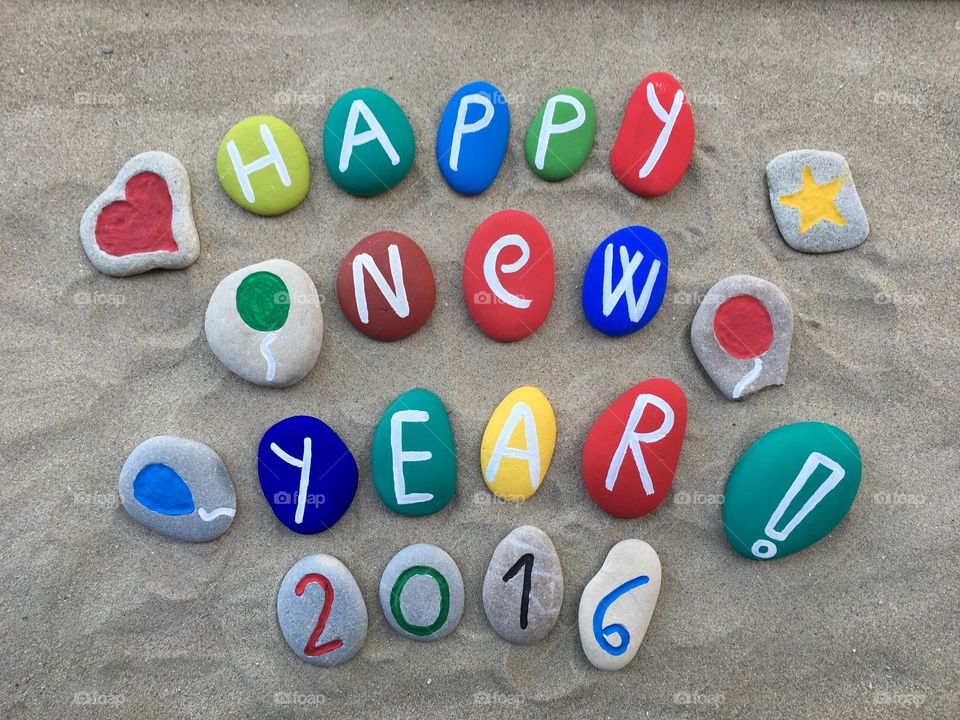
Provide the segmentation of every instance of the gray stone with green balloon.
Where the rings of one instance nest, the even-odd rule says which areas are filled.
[[[282,387],[292,385],[305,377],[317,362],[322,344],[323,320],[319,297],[312,279],[302,268],[287,260],[273,259],[238,270],[224,278],[213,292],[206,311],[205,330],[208,343],[215,356],[234,373],[251,382],[261,385]]]

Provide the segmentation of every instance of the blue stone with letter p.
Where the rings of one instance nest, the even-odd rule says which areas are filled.
[[[442,175],[452,188],[465,195],[476,195],[482,193],[492,184],[500,170],[507,148],[510,129],[510,116],[507,100],[497,88],[487,82],[477,81],[463,86],[452,96],[441,116],[437,138],[437,159]]]

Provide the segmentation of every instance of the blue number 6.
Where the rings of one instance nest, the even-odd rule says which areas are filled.
[[[620,585],[601,599],[594,612],[592,625],[595,638],[600,647],[610,655],[619,656],[625,652],[630,642],[630,635],[626,628],[620,623],[616,623],[603,627],[603,619],[610,606],[623,595],[636,588],[648,583],[650,578],[646,576],[639,576]],[[617,646],[611,645],[606,638],[616,634],[620,641]]]

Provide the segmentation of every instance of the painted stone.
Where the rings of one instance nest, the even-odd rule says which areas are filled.
[[[650,322],[661,307],[666,290],[669,265],[667,248],[663,240],[657,233],[643,226],[628,226],[613,233],[598,246],[587,265],[582,288],[582,307],[587,320],[597,330],[611,336],[623,336],[639,330]]]
[[[323,131],[323,147],[325,163],[332,180],[342,189],[356,196],[372,196],[385,192],[399,183],[407,174],[412,166],[415,153],[415,142],[413,130],[404,111],[388,94],[374,88],[357,88],[346,93],[337,100],[330,110]]]
[[[781,290],[768,281],[750,276],[738,275],[725,278],[714,285],[704,297],[691,325],[691,342],[699,361],[718,388],[727,398],[737,400],[771,385],[783,385],[786,379],[793,327],[792,305]]]
[[[414,389],[403,393],[393,401],[379,421],[375,430],[372,448],[372,473],[374,485],[384,504],[393,511],[407,516],[420,516],[435,513],[447,506],[454,496],[456,489],[456,458],[453,434],[445,407],[438,396],[426,389]]]
[[[484,579],[482,594],[484,609],[490,624],[500,637],[517,644],[531,644],[542,640],[553,628],[559,616],[563,598],[563,576],[559,557],[549,536],[537,527],[525,525],[515,529],[502,539],[494,551]]]
[[[684,441],[688,414],[686,397],[681,388],[668,379],[657,378],[646,380],[632,387],[613,402],[598,418],[587,435],[582,452],[582,475],[587,492],[598,506],[607,513],[617,518],[635,518],[652,511],[664,500],[672,485]]]
[[[313,554],[301,558],[288,571],[282,581],[277,595],[277,612],[280,629],[288,645],[300,659],[312,665],[327,667],[339,665],[351,659],[362,648],[368,628],[368,615],[361,591],[353,575],[341,561],[327,554]]]
[[[286,527],[300,534],[312,534],[322,532],[334,526],[347,511],[354,499],[358,485],[358,467],[351,452],[336,432],[319,419],[308,416],[293,416],[277,422],[264,433],[258,448],[258,473],[261,489],[265,498],[276,516]]]
[[[379,588],[379,598],[383,612],[390,626],[402,636],[419,641],[432,641],[442,639],[454,631],[462,616],[464,600],[464,585],[458,566],[448,553],[436,546],[427,544],[414,544],[401,549],[389,562],[382,575]]]
[[[469,312],[479,327],[488,337],[501,342],[511,342],[529,336],[543,324],[552,306],[555,281],[555,262],[553,248],[546,231],[536,218],[519,210],[504,210],[493,214],[479,225],[468,244],[464,259],[462,281],[465,301]]]
[[[840,523],[853,503],[861,482],[862,466],[860,452],[852,438],[837,426],[819,422],[803,422],[782,426],[765,434],[746,451],[731,472],[724,493],[723,516],[725,533],[730,544],[739,553],[749,558],[765,560],[787,556],[820,541]]]
[[[110,186],[93,201],[83,214],[80,226],[81,243],[89,261],[100,271],[111,276],[129,276],[155,269],[182,269],[192,264],[199,256],[200,247],[192,213],[190,184],[187,171],[177,159],[167,153],[152,151],[134,156],[123,166]]]
[[[229,130],[220,144],[216,163],[220,184],[231,199],[242,207],[253,213],[266,216],[280,215],[299,205],[308,194],[310,183],[310,165],[306,151],[297,133],[283,121],[271,116],[253,116],[240,121]]]
[[[596,130],[596,114],[594,105],[588,94],[577,88],[563,88],[552,94],[539,109],[528,130],[525,141],[525,152],[527,161],[533,171],[542,178],[551,181],[563,180],[575,174],[588,158],[593,146]]]
[[[463,86],[449,100],[440,119],[437,140],[437,158],[442,176],[454,190],[466,195],[476,195],[482,193],[492,184],[500,170],[508,145],[510,126],[510,115],[507,100],[497,88],[487,82],[477,81]]]
[[[548,471],[556,443],[556,420],[551,404],[543,392],[534,387],[524,386],[511,391],[499,404],[488,421],[481,443],[481,468],[486,485],[497,497],[512,502],[520,502],[533,496],[542,483]]]
[[[406,337],[417,331],[429,318],[435,305],[436,289],[433,271],[425,253],[415,241],[397,232],[383,231],[372,234],[358,242],[343,260],[338,273],[336,287],[339,305],[350,324],[366,335],[377,340],[392,341]]]
[[[657,601],[661,584],[661,565],[658,555],[650,545],[637,539],[626,539],[613,546],[599,571],[586,585],[581,596],[578,615],[578,624],[581,642],[586,657],[594,666],[602,670],[618,670],[626,666],[636,655],[651,620]]]
[[[138,445],[125,461],[118,480],[118,491],[122,506],[135,520],[149,528],[172,538],[194,542],[205,542],[219,537],[229,528],[235,515],[237,504],[233,483],[221,459],[212,449],[197,441],[173,436],[155,436]]]
[[[695,137],[694,121],[689,102],[678,80],[667,72],[655,72],[646,77],[638,86],[629,100],[610,158],[611,168],[615,176],[623,186],[640,196],[653,197],[665,194],[676,186],[686,171],[693,152]]]
[[[224,278],[213,292],[205,314],[205,332],[208,343],[215,356],[229,369],[241,377],[256,384],[279,387],[288,386],[301,380],[316,364],[322,343],[323,320],[319,297],[312,280],[302,268],[287,260],[274,259],[240,269]]]
[[[796,150],[779,155],[768,163],[766,173],[771,206],[779,231],[787,243],[796,250],[813,253],[835,252],[852,248],[862,243],[869,235],[869,222],[854,183],[847,159],[838,153],[816,150]]]

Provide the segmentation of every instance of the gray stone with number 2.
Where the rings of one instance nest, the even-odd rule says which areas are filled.
[[[549,536],[537,527],[525,525],[512,530],[496,547],[487,570],[482,591],[484,609],[491,626],[503,638],[516,644],[530,644],[540,641],[551,631],[558,619],[563,599],[563,576],[559,557]]]
[[[611,549],[599,571],[587,584],[581,596],[578,619],[581,642],[585,655],[594,666],[603,670],[618,670],[627,665],[636,654],[643,639],[655,608],[661,585],[661,566],[658,555],[650,545],[637,539],[629,539],[620,542]]]
[[[278,621],[285,640],[298,657],[308,663],[326,667],[338,665],[350,659],[361,649],[367,633],[368,615],[359,586],[348,568],[337,558],[324,554],[304,556],[289,569],[280,586],[277,602]]]

